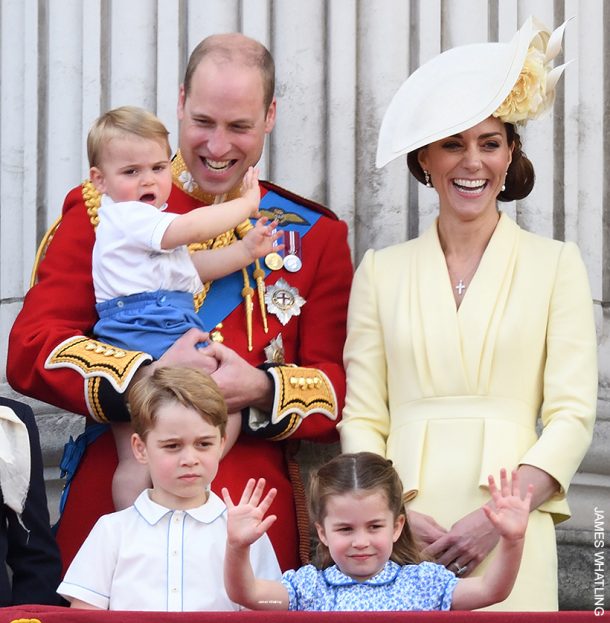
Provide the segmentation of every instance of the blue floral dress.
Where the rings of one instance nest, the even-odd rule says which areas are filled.
[[[286,587],[289,597],[289,610],[314,611],[393,611],[410,610],[415,611],[450,610],[453,592],[458,581],[454,574],[441,565],[425,562],[415,565],[401,566],[392,561],[388,561],[382,570],[375,576],[363,582],[359,582],[341,572],[336,565],[320,571],[312,565],[305,566],[295,571],[291,570],[283,573],[282,584]]]

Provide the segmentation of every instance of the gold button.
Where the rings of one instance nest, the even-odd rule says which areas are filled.
[[[210,333],[210,339],[214,342],[218,343],[222,343],[224,342],[224,338],[222,334],[218,331],[216,330]]]

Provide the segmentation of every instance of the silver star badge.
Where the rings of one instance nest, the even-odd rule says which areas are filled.
[[[187,171],[183,171],[178,177],[178,179],[182,184],[183,187],[186,192],[193,192],[199,185],[195,182],[191,173]]]
[[[297,288],[290,286],[285,279],[281,278],[273,285],[266,286],[265,300],[268,312],[277,316],[282,324],[286,325],[292,316],[299,316],[301,308],[307,301],[299,295]]]

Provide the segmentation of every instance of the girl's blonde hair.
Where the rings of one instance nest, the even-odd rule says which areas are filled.
[[[403,529],[393,548],[390,559],[400,565],[415,564],[427,559],[423,554],[410,529],[403,500],[403,488],[402,483],[390,460],[369,452],[356,453],[339,455],[323,465],[311,479],[309,490],[309,505],[311,517],[315,523],[322,524],[326,516],[327,502],[330,497],[352,493],[362,494],[379,492],[384,495],[395,521],[400,515],[406,516]],[[314,561],[319,568],[325,568],[334,564],[327,546],[319,540]]]
[[[95,120],[88,134],[87,141],[87,152],[90,167],[99,167],[103,156],[103,151],[108,142],[114,138],[122,138],[133,136],[155,141],[166,149],[168,157],[172,156],[168,138],[169,132],[161,121],[152,113],[142,108],[131,106],[124,106],[107,111]]]

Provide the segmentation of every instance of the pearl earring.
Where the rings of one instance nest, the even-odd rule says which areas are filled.
[[[423,170],[425,182],[426,187],[431,188],[432,188],[432,186],[430,174],[428,170]]]

